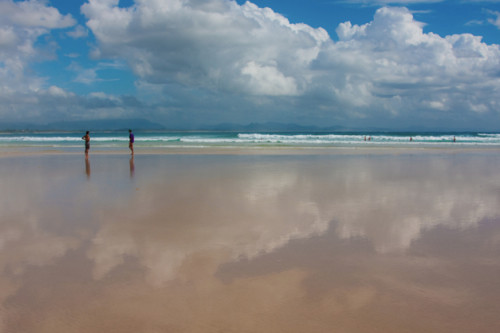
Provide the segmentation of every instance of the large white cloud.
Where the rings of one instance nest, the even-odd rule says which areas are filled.
[[[395,112],[403,112],[399,105],[403,104],[412,111],[430,109],[438,111],[449,111],[465,109],[471,112],[497,112],[499,100],[493,92],[497,92],[500,87],[497,67],[500,63],[500,50],[498,45],[488,45],[481,42],[481,38],[470,34],[452,35],[444,38],[432,33],[423,33],[422,24],[415,21],[411,13],[406,8],[382,8],[377,11],[373,21],[361,26],[353,25],[348,22],[339,25],[337,31],[340,41],[332,45],[330,50],[325,50],[323,62],[325,67],[334,62],[333,58],[338,54],[349,54],[361,68],[359,75],[350,80],[352,85],[359,85],[368,82],[371,88],[364,97],[369,102],[382,105]],[[346,71],[346,78],[350,77]]]
[[[385,7],[376,11],[373,21],[363,25],[354,25],[349,22],[341,23],[336,30],[340,41],[334,42],[323,28],[314,29],[304,24],[292,24],[284,17],[268,8],[260,8],[249,2],[241,5],[229,0],[193,1],[165,1],[139,0],[130,8],[118,8],[118,1],[91,0],[81,7],[88,20],[87,24],[98,40],[98,56],[106,58],[125,58],[140,79],[151,84],[173,84],[210,91],[231,93],[243,98],[247,96],[262,96],[258,103],[279,111],[278,103],[283,103],[279,96],[295,97],[285,102],[285,108],[295,108],[300,104],[304,116],[319,117],[329,113],[332,118],[373,121],[377,116],[389,120],[409,119],[423,123],[437,119],[451,121],[455,118],[476,119],[479,125],[486,118],[498,118],[500,80],[497,69],[500,63],[500,50],[498,45],[487,45],[481,41],[481,37],[465,34],[442,37],[433,33],[423,33],[423,23],[416,21],[408,9]]]
[[[303,24],[292,24],[284,17],[267,8],[260,8],[248,2],[241,7],[232,1],[219,0],[203,1],[137,1],[135,6],[130,8],[117,8],[118,1],[91,1],[81,7],[88,20],[88,25],[99,41],[101,57],[126,57],[137,76],[145,80],[156,83],[176,82],[187,85],[203,86],[204,88],[229,90],[244,93],[270,95],[295,95],[307,84],[307,78],[303,75],[297,75],[297,70],[304,70],[317,57],[321,44],[330,39],[324,29],[315,29]]]

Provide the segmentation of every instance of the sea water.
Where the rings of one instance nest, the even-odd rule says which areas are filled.
[[[259,133],[243,132],[183,132],[161,131],[135,131],[135,147],[156,148],[181,147],[195,147],[199,148],[208,147],[355,147],[382,146],[436,146],[500,147],[500,133],[481,133],[469,132],[451,133],[429,132],[330,132],[326,133],[322,132],[292,132],[263,132]],[[35,132],[24,132],[0,132],[0,147],[21,148],[46,148],[65,149],[82,148],[84,132]],[[92,148],[113,149],[127,146],[128,138],[128,131],[102,131],[98,132],[90,132]]]

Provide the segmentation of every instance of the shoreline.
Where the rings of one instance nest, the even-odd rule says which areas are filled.
[[[496,146],[470,146],[458,145],[453,147],[441,145],[435,145],[431,146],[423,145],[406,146],[394,145],[375,145],[371,146],[342,146],[320,147],[283,146],[279,147],[246,147],[236,146],[212,147],[208,146],[202,147],[158,147],[146,148],[136,147],[135,155],[249,155],[356,155],[360,154],[367,155],[378,155],[382,154],[393,155],[420,153],[455,153],[486,152],[500,152],[500,147]],[[0,157],[51,155],[84,155],[83,149],[77,148],[21,147],[0,147]],[[106,148],[98,147],[90,151],[89,156],[95,155],[99,156],[106,155],[130,155],[128,148],[118,148],[114,147]]]

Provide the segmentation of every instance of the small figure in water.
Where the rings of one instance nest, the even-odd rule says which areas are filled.
[[[86,133],[82,138],[82,140],[85,140],[85,154],[86,158],[88,158],[88,154],[90,147],[90,140],[89,131],[86,131]]]
[[[129,129],[129,148],[131,151],[131,155],[134,155],[134,150],[133,146],[135,139],[131,129]]]
[[[411,136],[410,138],[410,142],[414,141],[413,140]]]
[[[454,135],[453,139],[453,142],[456,142],[456,137]]]

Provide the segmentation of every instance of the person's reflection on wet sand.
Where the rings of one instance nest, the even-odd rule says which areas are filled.
[[[134,157],[133,154],[129,161],[130,169],[130,178],[133,178],[135,173]]]
[[[89,159],[87,158],[85,158],[85,172],[87,176],[87,179],[90,179],[91,172],[90,163]]]

